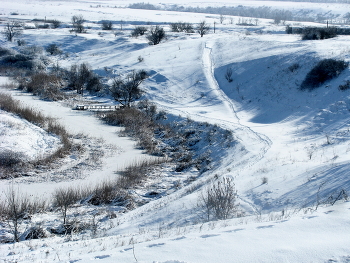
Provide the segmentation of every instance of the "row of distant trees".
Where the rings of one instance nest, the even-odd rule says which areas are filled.
[[[163,28],[159,26],[148,28],[144,26],[138,26],[132,31],[131,36],[136,37],[141,36],[147,33],[147,38],[150,44],[155,45],[159,44],[166,36],[165,32]],[[195,27],[189,23],[178,22],[171,24],[171,30],[174,32],[199,33],[202,37],[209,32],[210,28],[208,24],[204,21],[202,21]],[[11,42],[22,34],[23,28],[23,23],[16,21],[8,21],[5,25],[3,32],[2,32],[7,40]],[[84,24],[86,21],[82,15],[75,15],[71,17],[72,28],[71,32],[80,33],[85,33],[86,31]],[[113,25],[112,21],[104,20],[106,21],[102,21],[101,28],[103,30],[113,30]]]

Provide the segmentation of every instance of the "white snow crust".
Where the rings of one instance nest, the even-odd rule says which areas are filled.
[[[151,75],[143,84],[147,97],[161,109],[173,115],[213,124],[232,131],[236,143],[235,147],[229,148],[216,145],[215,166],[197,178],[194,182],[134,210],[117,214],[117,218],[99,221],[99,237],[80,234],[64,237],[52,236],[45,239],[0,245],[0,260],[7,262],[146,262],[169,263],[242,262],[350,262],[350,202],[342,200],[332,205],[322,205],[316,209],[316,202],[336,195],[342,190],[350,193],[349,161],[350,141],[349,123],[350,99],[349,91],[338,91],[338,86],[350,79],[349,67],[337,77],[311,92],[298,90],[306,74],[321,59],[330,58],[350,60],[349,35],[320,41],[302,41],[299,35],[286,35],[284,25],[275,25],[272,20],[260,19],[258,26],[246,27],[231,24],[227,18],[223,24],[219,24],[219,15],[151,10],[138,10],[125,8],[128,4],[141,1],[15,1],[2,0],[0,8],[0,18],[24,19],[43,18],[61,20],[65,25],[57,29],[26,29],[21,37],[30,45],[46,46],[52,43],[59,45],[65,55],[50,58],[64,68],[74,63],[88,62],[98,74],[124,74],[132,69],[146,69]],[[57,119],[73,134],[81,133],[100,139],[102,145],[113,145],[98,169],[80,171],[82,177],[56,181],[48,180],[30,181],[20,178],[0,182],[2,196],[10,184],[16,184],[23,192],[38,198],[48,198],[57,187],[90,185],[119,176],[114,173],[140,159],[151,158],[135,147],[135,140],[117,135],[121,128],[105,125],[89,111],[73,111],[71,104],[43,101],[20,91],[6,91],[26,105],[33,107]],[[206,223],[201,220],[201,212],[197,205],[199,194],[213,178],[226,176],[234,179],[241,209],[246,213],[244,217]],[[41,155],[54,149],[59,143],[56,138],[9,114],[0,111],[0,147],[19,147],[29,156]],[[175,2],[185,6],[231,5],[268,6],[290,10],[306,9],[315,14],[331,11],[335,14],[343,15],[350,11],[348,4],[266,1],[200,1]],[[166,40],[155,46],[149,46],[146,37],[131,38],[130,34],[136,25],[145,25],[154,23],[163,25],[168,35]],[[201,38],[198,34],[170,33],[169,23],[181,21],[197,23],[204,19],[211,25],[216,21],[216,30]],[[87,34],[69,34],[71,15],[82,14],[87,20]],[[58,212],[34,216],[33,223],[44,222],[46,228],[61,222]],[[193,170],[181,175],[162,171],[165,179],[159,179],[165,188],[171,188],[169,178],[176,178],[183,182],[193,174]],[[116,34],[100,30],[100,20],[110,20],[114,22]],[[91,216],[93,208],[75,206],[70,213]],[[102,103],[113,103],[109,98],[87,97]],[[233,70],[232,83],[224,79],[228,68]],[[324,24],[286,22],[292,26]],[[1,40],[1,46],[18,48],[14,44]],[[21,127],[21,133],[13,132],[9,127]],[[156,187],[148,184],[143,190],[150,191]],[[175,1],[165,0],[161,3],[172,5]],[[109,207],[99,207],[100,211],[107,211]],[[289,69],[297,64],[297,70]],[[139,55],[145,60],[138,62]],[[20,13],[13,17],[12,12]]]

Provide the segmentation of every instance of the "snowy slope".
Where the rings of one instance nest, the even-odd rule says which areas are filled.
[[[17,245],[0,245],[0,258],[9,262],[168,262],[350,262],[349,202],[340,201],[334,206],[324,206],[313,212],[316,203],[336,195],[342,190],[350,192],[349,165],[349,121],[350,97],[348,91],[341,92],[336,88],[350,77],[348,68],[339,77],[311,92],[297,89],[307,73],[321,58],[335,58],[350,61],[349,35],[321,41],[301,41],[299,36],[283,34],[284,26],[272,25],[271,21],[262,19],[257,27],[242,27],[226,23],[217,25],[217,31],[201,37],[197,34],[168,33],[167,40],[156,46],[149,46],[145,37],[129,38],[130,33],[135,25],[143,25],[149,22],[159,22],[169,31],[168,23],[179,21],[198,22],[205,18],[209,23],[218,22],[218,16],[213,15],[113,8],[91,8],[96,2],[75,2],[35,1],[23,3],[5,1],[0,12],[6,14],[17,11],[21,14],[18,18],[31,19],[35,16],[41,18],[46,15],[69,23],[71,15],[80,13],[89,18],[88,33],[75,36],[66,28],[42,30],[25,30],[23,37],[29,45],[57,44],[68,55],[51,59],[63,66],[87,61],[98,73],[105,74],[104,67],[118,75],[132,69],[146,69],[152,74],[144,84],[148,98],[156,103],[159,108],[176,115],[215,124],[232,131],[237,142],[236,147],[222,150],[216,157],[217,165],[192,183],[179,190],[111,220],[100,222],[101,233],[99,238],[91,238],[87,233],[70,237],[54,237],[39,241],[25,241]],[[82,133],[99,138],[117,149],[105,158],[99,170],[83,171],[84,175],[77,180],[61,181],[60,185],[95,183],[103,178],[112,178],[116,170],[146,155],[133,148],[134,142],[127,138],[117,136],[118,128],[104,125],[88,112],[78,112],[60,103],[44,102],[22,93],[12,92],[16,98],[26,104],[40,109],[57,118],[73,133]],[[241,218],[204,224],[200,209],[197,205],[199,193],[211,179],[223,176],[234,178],[241,208],[247,215]],[[344,5],[263,1],[243,1],[252,5],[307,6],[317,12],[319,8],[328,8],[335,12],[346,12]],[[27,185],[25,180],[17,180],[24,191],[48,196],[59,184],[51,182],[35,182]],[[118,28],[123,19],[123,29],[116,34],[104,31],[101,38],[98,21],[111,18]],[[229,83],[225,78],[228,67],[233,70],[233,81]],[[42,216],[47,222],[60,221],[52,214]],[[125,2],[105,1],[105,5],[125,5]],[[84,208],[76,207],[74,211],[84,214]],[[144,62],[137,62],[140,55],[144,58]],[[10,182],[1,183],[1,190]],[[292,71],[290,67],[297,64],[297,69]],[[193,175],[189,172],[184,177]]]
[[[18,117],[7,113],[3,111],[0,111],[0,130],[2,131],[1,136],[0,147],[0,151],[3,152],[11,151],[16,152],[23,156],[24,160],[33,160],[44,157],[46,155],[52,153],[56,149],[57,149],[60,143],[59,139],[54,136],[48,134],[44,131],[36,126],[32,124],[22,120]]]

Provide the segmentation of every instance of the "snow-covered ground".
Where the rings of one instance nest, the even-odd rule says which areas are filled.
[[[222,152],[215,157],[216,166],[179,190],[125,214],[118,214],[117,218],[100,222],[102,231],[97,239],[78,234],[71,237],[55,237],[0,246],[0,258],[6,262],[161,262],[165,263],[194,262],[350,262],[350,203],[339,201],[333,206],[325,205],[315,210],[316,203],[337,195],[343,190],[350,193],[350,180],[348,175],[350,142],[349,123],[350,97],[348,91],[339,91],[338,86],[350,79],[349,68],[333,80],[311,92],[298,89],[306,74],[320,59],[327,58],[350,60],[349,35],[321,41],[301,41],[299,35],[284,35],[285,26],[273,24],[271,20],[259,19],[258,26],[244,27],[229,23],[228,19],[220,24],[218,15],[196,14],[164,11],[134,10],[113,7],[127,5],[126,1],[10,1],[4,0],[0,8],[1,17],[24,19],[42,18],[57,19],[69,24],[71,15],[82,14],[87,20],[88,30],[86,34],[71,35],[65,26],[58,29],[26,29],[22,37],[29,45],[46,46],[54,42],[67,54],[51,60],[65,67],[75,63],[88,62],[97,73],[106,74],[105,68],[115,73],[124,73],[131,69],[144,69],[152,73],[143,86],[147,91],[146,96],[160,108],[172,114],[218,125],[233,132],[237,145],[232,148],[222,147]],[[6,91],[25,104],[34,107],[59,120],[72,134],[83,133],[91,137],[100,138],[101,145],[110,148],[99,169],[83,171],[79,179],[29,182],[23,178],[0,182],[0,191],[5,191],[10,183],[18,183],[23,192],[48,196],[57,186],[90,184],[115,176],[115,171],[141,158],[150,158],[134,148],[134,141],[117,135],[120,128],[104,125],[89,112],[75,111],[62,103],[42,101],[30,95],[16,91]],[[200,191],[205,187],[210,179],[224,176],[234,178],[241,209],[246,213],[245,217],[203,224],[197,204]],[[342,15],[349,11],[348,4],[321,4],[268,1],[233,1],[238,4],[279,7],[287,9],[306,7],[318,14],[322,8]],[[130,34],[135,25],[145,25],[159,22],[169,34],[166,40],[155,46],[149,46],[145,37],[131,38]],[[180,21],[196,23],[204,19],[212,25],[216,21],[216,32],[201,37],[197,34],[171,33],[167,23]],[[100,30],[98,22],[105,19],[114,21],[116,33]],[[33,218],[34,222],[54,220],[51,214]],[[233,70],[231,83],[224,76],[229,67]],[[234,2],[210,2],[200,4],[230,5]],[[189,1],[183,5],[198,6],[199,2]],[[75,213],[89,213],[76,206]],[[19,12],[18,16],[8,16],[12,12]],[[0,42],[5,46],[12,46],[8,43]],[[139,55],[145,60],[139,62]]]

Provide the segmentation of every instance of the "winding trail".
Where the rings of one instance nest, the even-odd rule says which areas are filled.
[[[204,73],[211,88],[218,98],[220,98],[227,110],[226,116],[218,116],[218,121],[220,121],[220,125],[232,131],[236,137],[240,140],[248,152],[248,158],[245,158],[233,167],[237,170],[240,171],[252,166],[261,160],[265,155],[267,151],[271,148],[272,142],[268,137],[253,130],[248,126],[241,124],[240,120],[235,110],[235,106],[233,102],[220,88],[215,78],[214,71],[215,65],[211,55],[214,43],[207,41],[203,49],[202,60]],[[256,207],[249,201],[238,197],[250,206],[256,211]]]
[[[214,73],[214,63],[211,56],[212,48],[212,43],[206,41],[203,51],[202,60],[204,73],[211,88],[223,102],[227,109],[227,116],[218,116],[218,120],[220,121],[223,126],[230,128],[234,133],[244,144],[249,152],[254,152],[255,157],[252,156],[251,165],[260,160],[265,154],[271,146],[272,142],[268,137],[262,134],[256,132],[249,127],[241,124],[240,120],[235,110],[235,107],[233,101],[227,97],[225,93],[220,88],[215,78]],[[258,152],[255,151],[257,145],[260,145]],[[250,147],[253,145],[255,147]]]

